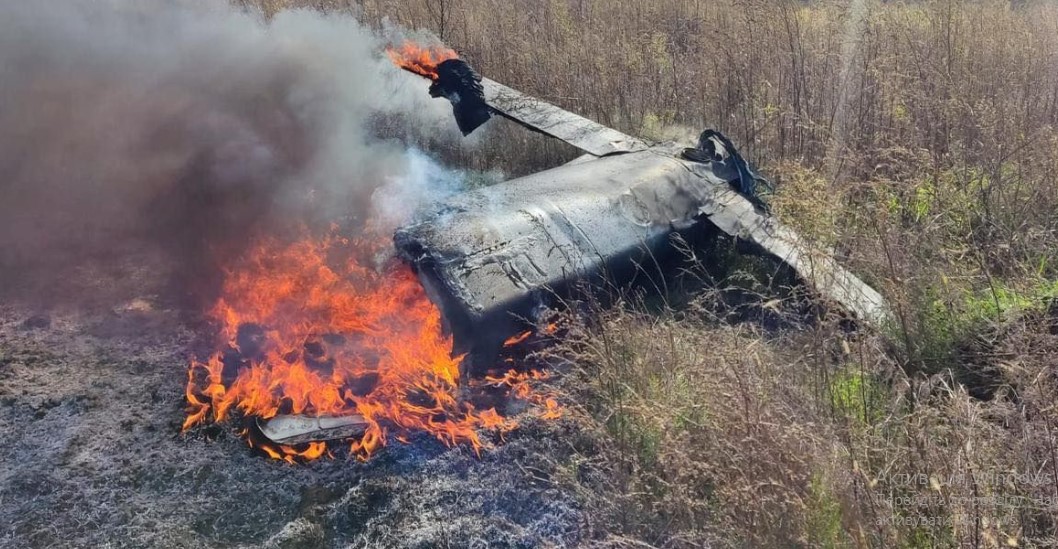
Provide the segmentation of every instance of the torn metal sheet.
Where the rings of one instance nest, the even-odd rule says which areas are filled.
[[[281,415],[265,420],[258,418],[257,423],[259,429],[263,435],[273,442],[280,444],[293,445],[316,441],[354,437],[363,434],[369,424],[362,415],[354,415],[344,416],[333,416],[315,417],[296,415]]]
[[[680,158],[676,148],[657,147],[646,150],[571,164],[455,196],[419,222],[396,231],[395,240],[399,254],[414,266],[432,299],[440,305],[461,349],[482,349],[486,355],[505,338],[520,328],[519,319],[533,319],[535,309],[551,295],[564,296],[573,282],[598,275],[598,282],[623,285],[667,247],[671,232],[689,228],[704,216],[729,235],[752,241],[787,264],[819,292],[864,320],[880,323],[888,314],[882,297],[826,255],[813,250],[790,229],[758,211],[705,164]]]
[[[487,78],[482,78],[481,82],[486,102],[494,111],[532,129],[562,140],[592,155],[600,157],[617,153],[635,152],[647,149],[649,145],[641,140],[562,109],[554,105],[529,96]]]

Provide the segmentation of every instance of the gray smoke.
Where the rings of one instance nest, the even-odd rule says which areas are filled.
[[[428,98],[425,83],[393,66],[383,52],[384,40],[349,17],[302,11],[283,12],[269,19],[219,3],[136,2],[57,0],[42,2],[0,0],[0,275],[12,281],[20,275],[50,273],[58,278],[86,258],[109,254],[132,242],[154,245],[183,264],[214,268],[218,257],[237,253],[255,231],[276,230],[293,223],[326,223],[338,218],[354,230],[366,217],[384,215],[383,224],[396,225],[409,207],[371,196],[384,184],[393,196],[415,196],[418,203],[443,190],[433,183],[453,180],[434,164],[428,170],[401,137],[417,132],[456,135],[448,104]],[[378,138],[380,127],[389,138]]]

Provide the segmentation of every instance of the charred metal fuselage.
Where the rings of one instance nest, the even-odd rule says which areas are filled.
[[[726,167],[704,149],[688,156],[680,146],[650,144],[484,78],[479,79],[465,64],[459,65],[474,83],[474,95],[494,113],[580,148],[586,155],[569,164],[450,198],[395,234],[397,252],[414,267],[428,293],[441,310],[454,337],[457,352],[468,352],[486,364],[505,339],[536,320],[538,308],[569,295],[578,281],[594,282],[596,286],[622,288],[651,265],[656,270],[671,250],[671,234],[706,222],[732,237],[746,240],[788,265],[806,284],[859,319],[875,324],[888,322],[889,314],[882,296],[839,265],[833,257],[814,248],[761,209],[752,193],[740,194],[731,187],[745,188],[756,177],[747,169],[738,171],[737,183],[728,175],[715,172]],[[728,141],[724,146],[731,158],[742,161]],[[467,79],[446,78],[455,84]],[[463,99],[453,102],[458,111]]]
[[[451,100],[460,129],[466,135],[494,113],[579,148],[587,154],[564,166],[451,197],[394,234],[397,253],[413,267],[431,299],[438,305],[454,338],[455,352],[471,355],[462,362],[464,376],[489,369],[504,340],[537,321],[540,310],[580,291],[582,281],[590,288],[622,290],[639,277],[664,276],[666,260],[673,256],[672,233],[702,229],[705,223],[737,239],[744,239],[785,264],[824,299],[838,305],[854,317],[876,325],[891,321],[884,298],[841,266],[831,255],[814,248],[762,209],[751,191],[757,179],[726,138],[716,132],[705,132],[696,150],[666,145],[655,146],[476,75],[464,62],[445,62],[430,93]],[[337,418],[278,417],[260,426],[262,433],[276,443],[312,441],[357,432],[367,423],[360,415]],[[717,157],[716,147],[703,147],[704,138],[716,134],[732,163]]]
[[[619,286],[628,281],[644,264],[665,255],[670,233],[693,226],[710,188],[724,184],[713,177],[706,165],[683,160],[665,149],[651,149],[560,167],[459,195],[441,204],[433,214],[395,233],[397,252],[413,265],[431,297],[440,305],[460,349],[489,352],[535,317],[535,308],[568,294],[573,283],[596,277]]]
[[[671,251],[671,234],[707,222],[729,235],[748,241],[788,265],[809,286],[856,317],[875,324],[886,322],[889,313],[881,296],[838,264],[833,257],[815,249],[771,216],[763,213],[712,171],[711,165],[680,158],[677,147],[662,146],[570,164],[452,197],[417,222],[398,230],[394,240],[399,254],[414,267],[432,299],[439,305],[455,338],[456,349],[488,362],[503,340],[535,320],[537,308],[569,295],[575,282],[593,279],[620,288],[645,269],[656,267]]]

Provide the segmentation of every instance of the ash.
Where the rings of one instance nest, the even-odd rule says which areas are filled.
[[[571,454],[568,422],[529,422],[477,458],[469,448],[447,448],[426,435],[404,444],[393,441],[367,464],[340,457],[295,466],[267,459],[245,445],[233,428],[208,428],[180,436],[188,359],[207,328],[155,297],[128,298],[127,276],[115,276],[108,283],[91,277],[85,284],[98,295],[107,295],[117,281],[127,281],[111,303],[73,310],[47,309],[0,301],[0,456],[0,546],[9,547],[446,547],[524,547],[577,545],[588,533],[584,508],[575,493],[554,480]]]

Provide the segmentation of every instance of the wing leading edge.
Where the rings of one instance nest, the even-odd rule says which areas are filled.
[[[481,82],[484,92],[485,101],[493,111],[528,128],[559,139],[592,155],[598,157],[621,153],[642,151],[650,147],[646,142],[560,108],[554,105],[527,95],[487,78],[482,78]]]

